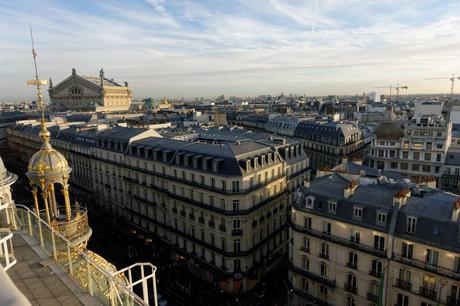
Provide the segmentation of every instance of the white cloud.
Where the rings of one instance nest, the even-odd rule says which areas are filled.
[[[43,0],[43,5],[35,9],[27,0],[0,6],[0,67],[0,89],[4,98],[33,98],[30,92],[23,84],[33,73],[28,32],[28,22],[35,26],[40,71],[43,78],[52,76],[55,82],[65,78],[74,66],[81,74],[95,74],[103,66],[109,76],[121,81],[128,80],[136,96],[213,96],[221,93],[246,95],[263,93],[292,92],[315,94],[341,93],[351,94],[369,91],[373,87],[402,81],[408,83],[409,92],[448,91],[448,83],[421,81],[424,76],[448,75],[460,70],[460,56],[457,52],[460,46],[459,17],[455,13],[460,7],[456,2],[434,5],[428,0],[409,5],[387,1],[320,1],[315,15],[315,1],[242,1],[237,4],[217,1],[207,5],[190,1],[170,1],[122,2],[117,0],[92,3],[93,8],[72,7],[66,2],[57,5],[52,1]],[[311,31],[315,21],[317,29]]]

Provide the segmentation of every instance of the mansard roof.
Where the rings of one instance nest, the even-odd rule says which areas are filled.
[[[394,236],[401,238],[414,241],[435,247],[460,252],[460,220],[456,217],[452,218],[455,203],[460,197],[440,190],[417,185],[407,182],[386,182],[361,176],[358,186],[348,198],[344,197],[344,189],[351,183],[345,174],[336,173],[320,177],[312,181],[309,188],[301,187],[297,192],[293,205],[297,209],[340,221],[385,232],[393,231]],[[394,204],[393,198],[397,192],[407,187],[411,192],[410,196],[406,198],[406,202],[400,206]],[[413,217],[417,219],[417,224],[415,233],[410,234],[406,232],[407,217]],[[376,212],[385,212],[388,216],[385,226],[379,225],[376,221]],[[362,219],[357,221],[353,216],[353,208],[356,206],[363,208]],[[328,212],[328,201],[333,201],[337,203],[336,212],[332,214]],[[314,197],[313,208],[305,207],[305,197]],[[396,220],[394,231],[390,229],[390,220],[395,213]]]

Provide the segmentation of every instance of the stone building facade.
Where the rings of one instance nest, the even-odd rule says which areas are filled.
[[[50,79],[48,90],[53,111],[61,112],[66,111],[89,112],[87,111],[116,112],[127,111],[131,105],[132,93],[126,81],[123,86],[112,79],[105,78],[103,68],[100,72],[99,77],[93,76],[79,76],[73,67],[71,76],[54,86]]]
[[[342,163],[343,159],[352,160],[354,159],[363,160],[363,151],[365,148],[365,144],[361,130],[354,124],[350,122],[308,121],[302,121],[296,126],[294,136],[299,139],[303,145],[305,150],[310,158],[312,169],[315,171],[322,168],[332,168]]]
[[[372,179],[359,174],[329,172],[311,182],[306,181],[303,188],[299,189],[293,203],[290,221],[289,284],[290,288],[289,305],[396,305],[401,306],[458,305],[460,301],[460,285],[459,198],[439,190],[411,183],[390,181],[383,177]]]
[[[440,178],[443,173],[443,169],[446,159],[447,152],[451,144],[452,134],[452,123],[440,117],[426,116],[420,118],[414,119],[404,124],[396,122],[383,122],[376,128],[374,138],[369,150],[370,154],[369,159],[371,167],[383,170],[389,170],[401,173],[408,176],[417,177],[433,177],[435,180]],[[442,187],[441,183],[438,187]]]
[[[207,281],[217,283],[225,292],[234,293],[247,291],[256,284],[264,272],[275,266],[287,251],[287,235],[286,210],[295,190],[309,174],[308,158],[298,141],[281,138],[271,138],[264,134],[217,130],[203,131],[190,141],[152,137],[148,129],[115,128],[100,132],[85,131],[69,128],[49,127],[51,133],[55,133],[53,146],[59,147],[62,153],[67,155],[74,171],[73,184],[93,195],[101,206],[126,220],[130,225],[146,235],[163,241],[172,247],[177,258],[185,258],[191,270]],[[37,145],[35,138],[37,128],[18,125],[9,129],[8,144],[19,158],[26,159]]]

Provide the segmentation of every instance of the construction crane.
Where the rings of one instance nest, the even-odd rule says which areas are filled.
[[[391,102],[392,90],[393,88],[396,89],[396,101],[399,101],[399,95],[400,89],[408,89],[408,86],[406,86],[400,85],[399,81],[396,86],[392,85],[380,87],[373,87],[376,88],[383,88],[390,89],[389,101],[390,100]]]
[[[450,98],[452,100],[454,92],[454,86],[455,80],[460,79],[460,77],[456,77],[454,73],[453,72],[451,77],[442,77],[428,78],[424,78],[424,80],[441,79],[447,79],[451,81]]]

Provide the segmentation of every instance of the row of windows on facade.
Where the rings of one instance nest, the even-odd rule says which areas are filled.
[[[444,143],[439,142],[434,144],[436,145],[434,146],[433,147],[433,142],[412,141],[412,148],[411,146],[411,142],[409,141],[403,141],[402,146],[405,149],[413,148],[414,149],[422,149],[431,150],[435,148],[439,150],[444,148]],[[394,141],[378,141],[378,145],[380,146],[391,147],[396,147],[396,142]],[[377,141],[378,140],[373,139],[373,145],[376,145]]]
[[[364,207],[357,206],[353,206],[353,213],[352,218],[358,221],[362,221],[363,216],[364,212]],[[376,211],[376,223],[379,225],[386,225],[387,219],[387,212],[381,211]],[[336,215],[337,211],[337,202],[328,201],[327,208],[328,213]],[[314,209],[314,203],[315,201],[313,197],[307,197],[305,200],[305,207],[310,209]],[[305,223],[306,228],[309,223],[311,229],[311,217],[305,217]],[[319,209],[322,209],[323,201],[317,201]]]
[[[396,158],[409,159],[409,151],[402,151],[402,152],[401,156],[397,156],[397,152],[394,150],[372,150],[372,154],[375,155],[378,153],[377,157],[385,157]],[[433,154],[429,152],[412,152],[411,157],[412,160],[417,160],[432,161],[432,158]],[[436,153],[435,157],[436,155],[435,161],[438,162],[442,162],[442,153]],[[423,155],[423,159],[421,159],[422,153]]]
[[[280,227],[284,224],[284,220],[283,215],[280,215],[278,220],[274,218],[266,224],[266,235],[263,227],[260,227],[259,233],[260,235],[259,240],[262,240],[272,232],[274,232]],[[233,223],[232,234],[239,235],[243,235],[243,231],[241,228],[241,221],[237,219],[232,222]],[[191,223],[189,233],[192,237],[196,237],[195,226]],[[221,219],[221,224],[220,222],[219,228],[221,231],[226,232],[226,227],[224,219]],[[212,231],[209,233],[211,245],[215,245],[215,235]],[[181,229],[184,233],[187,232],[187,226],[185,221],[182,221],[182,227]],[[178,219],[174,217],[173,222],[174,228],[179,230],[178,223]],[[205,230],[200,228],[201,234],[201,240],[205,242]],[[215,224],[212,217],[208,223],[209,227],[215,228]],[[256,243],[257,231],[253,232],[253,243]],[[201,218],[204,222],[203,213],[199,219]],[[269,230],[272,225],[272,231]]]
[[[260,249],[260,256],[263,257],[267,254],[266,253],[271,251],[279,246],[282,240],[280,235],[277,235],[265,245]],[[241,259],[233,259],[234,267],[235,272],[241,271]],[[186,239],[181,238],[175,234],[175,244],[179,246],[179,242],[182,241],[182,245],[185,249],[186,245]],[[216,260],[216,254],[210,250],[210,263],[216,265],[217,265]],[[222,268],[227,269],[227,259],[223,256],[219,256],[222,262]],[[234,242],[234,249],[236,253],[240,251],[240,240]],[[191,250],[190,250],[193,254],[197,254],[197,247],[195,243],[191,243]],[[206,252],[205,247],[200,247],[201,256],[204,260]],[[253,264],[255,264],[256,257],[253,256]],[[225,250],[224,245],[221,247]],[[221,242],[224,244],[226,242]]]
[[[173,177],[194,183],[198,183],[204,186],[207,185],[214,189],[218,189],[227,190],[227,180],[220,180],[220,184],[216,184],[216,179],[211,177],[208,181],[204,175],[197,176],[195,173],[193,173],[182,170],[173,169]],[[258,184],[264,184],[269,182],[269,179],[274,179],[280,177],[283,173],[281,166],[257,174],[257,181],[256,176],[252,176],[249,181],[250,189]],[[233,192],[237,192],[241,191],[240,186],[240,181],[232,181],[231,186]],[[142,182],[146,183],[147,179],[146,174],[139,173],[134,171],[134,179],[139,180],[139,178],[142,178]],[[161,170],[161,174],[167,176],[167,167],[162,166]],[[105,168],[107,173],[109,170],[109,168],[106,164]],[[154,164],[153,167],[153,172],[157,172]],[[100,171],[102,171],[102,167],[103,166],[99,165]],[[119,174],[120,176],[120,169]]]
[[[460,287],[455,285],[451,285],[450,292],[448,300],[453,305],[457,305],[460,301]],[[433,284],[430,276],[424,276],[423,280],[423,284],[421,290],[428,293],[423,294],[425,295],[431,292],[436,294],[435,287],[435,283]],[[396,302],[395,306],[407,306],[411,305],[409,296],[402,293],[398,293],[396,297]],[[328,288],[320,284],[317,296],[321,299],[327,301],[328,299]],[[369,285],[369,293],[379,299],[378,287],[378,283],[374,282]],[[307,293],[311,293],[312,289],[312,285],[310,284],[310,280],[303,278],[303,290]],[[346,306],[356,306],[357,304],[356,298],[352,295],[347,295],[346,300]],[[349,276],[347,287],[357,279],[353,276]],[[434,306],[434,305],[421,300],[420,305],[423,306]],[[404,286],[403,281],[404,280],[398,279],[399,286]],[[348,287],[348,290],[354,287]]]
[[[432,173],[432,168],[434,171],[434,173],[440,173],[441,166],[440,168],[440,166],[422,165],[421,165],[417,163],[393,162],[394,161],[390,162],[390,169],[398,169],[402,170],[409,171],[409,164],[411,167],[410,166],[411,171],[417,171],[417,172],[421,171],[427,173]],[[377,161],[377,168],[380,169],[384,170],[385,168],[385,163],[382,161]]]
[[[425,253],[425,264],[426,266],[435,268],[438,267],[439,253],[438,251],[432,249],[426,248]],[[414,250],[414,245],[410,243],[406,242],[402,242],[401,247],[401,257],[411,260],[415,258],[413,258]],[[384,250],[385,241],[384,237],[378,235],[374,235],[374,249],[382,251]],[[321,243],[320,255],[325,258],[329,258],[329,246],[326,242]],[[460,272],[460,256],[454,256],[452,266],[453,264],[453,272],[459,274]],[[309,252],[310,250],[310,239],[304,235],[302,243],[302,249]],[[352,230],[351,241],[355,243],[360,243],[360,232]],[[354,266],[357,266],[358,255],[354,252],[350,252],[349,262]],[[414,222],[410,222],[407,224],[409,229],[413,230],[412,226],[414,226]]]
[[[281,213],[279,216],[279,225],[284,224],[284,213],[283,215],[284,204],[281,201],[274,203],[280,206],[274,205],[273,209],[266,209],[257,214],[261,217],[254,216],[254,218],[252,221],[252,228],[257,227],[258,224],[262,225],[265,220],[272,220],[274,225],[274,230],[277,226],[277,220],[271,217],[276,215],[279,211]],[[132,209],[137,212],[141,212],[142,214],[146,214],[147,207],[148,209],[148,215],[151,216],[151,209],[145,205],[135,200],[132,204]],[[187,218],[186,212],[184,206],[179,206],[175,201],[172,210],[173,214],[177,214],[180,213],[182,217]],[[203,224],[205,224],[205,214],[203,210],[198,210],[198,221]],[[232,220],[233,224],[233,230],[240,230],[241,220],[239,219]],[[215,218],[213,214],[209,214],[208,226],[215,228]],[[221,217],[220,220],[219,230],[226,232],[225,218]],[[195,219],[195,211],[192,207],[188,215],[188,218],[192,218]],[[234,202],[234,209],[238,209],[239,202]],[[153,213],[156,218],[156,209],[153,209]],[[267,223],[267,231],[268,231],[270,223]],[[180,212],[178,208],[178,207],[180,207]],[[177,223],[176,226],[177,229]]]
[[[406,216],[406,223],[405,232],[408,234],[414,235],[416,231],[417,219],[419,218],[411,216]],[[377,212],[376,224],[385,225],[387,221],[387,213]],[[359,207],[353,207],[353,218],[358,220],[362,220],[363,212],[363,208]],[[332,224],[327,221],[323,221],[323,227],[322,229],[324,234],[332,235]],[[304,217],[304,227],[309,228],[307,229],[312,229],[312,217]],[[330,213],[335,213],[335,203],[330,202],[329,205],[333,204],[332,205],[333,211],[329,210]],[[353,230],[351,232],[360,233]]]
[[[257,226],[257,219],[259,219],[261,223],[266,220],[270,220],[270,218],[275,217],[278,212],[283,213],[284,205],[283,203],[279,204],[279,208],[275,202],[273,209],[268,208],[261,210],[258,214],[253,216],[253,227]],[[181,206],[174,202],[172,210],[173,214],[181,213],[182,217],[186,218],[186,210],[185,206]],[[233,200],[233,211],[239,211],[239,200]],[[199,218],[204,224],[205,214],[203,210],[198,210],[199,214],[198,220]],[[239,229],[240,219],[233,219],[234,229]],[[189,218],[194,219],[195,217],[195,211],[192,207],[189,210]],[[214,215],[210,213],[209,216],[209,223],[212,223],[214,226],[214,222],[215,218]],[[224,222],[225,218],[223,216],[221,219],[221,225],[225,226]],[[280,214],[280,223],[284,214]],[[134,203],[138,203],[135,200]],[[238,227],[234,226],[238,224]]]
[[[407,132],[408,135],[417,136],[428,137],[432,137],[434,136],[438,138],[443,137],[444,133],[440,131],[435,132],[431,131],[415,130],[408,129]]]

